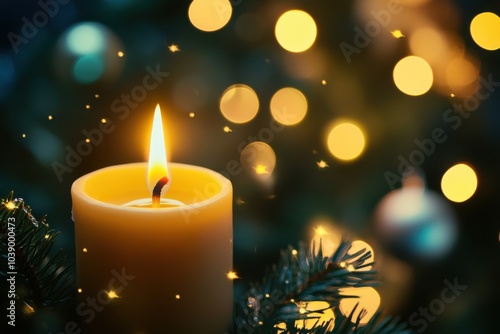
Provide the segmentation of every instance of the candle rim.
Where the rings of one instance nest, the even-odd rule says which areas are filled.
[[[199,202],[189,203],[182,206],[172,207],[162,207],[156,208],[144,207],[124,206],[121,204],[108,203],[94,198],[87,193],[84,188],[86,180],[96,174],[103,171],[127,166],[130,167],[147,166],[148,162],[135,162],[104,167],[91,172],[80,177],[74,181],[71,187],[71,191],[72,197],[78,191],[82,200],[89,203],[98,204],[104,208],[113,209],[124,211],[148,213],[154,214],[160,212],[173,212],[178,211],[180,212],[194,208],[194,209],[206,206],[221,199],[225,195],[227,191],[232,191],[232,185],[229,179],[228,179],[221,174],[205,167],[189,164],[169,162],[169,166],[176,168],[178,167],[196,170],[201,170],[213,176],[220,184],[220,190],[216,195],[200,201]]]

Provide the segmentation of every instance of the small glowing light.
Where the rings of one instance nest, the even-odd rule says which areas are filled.
[[[199,0],[194,0],[190,5],[188,11],[188,16],[191,24],[200,30],[210,32],[218,30],[224,27],[229,21],[232,15],[232,6],[229,0],[219,0],[215,1]]]
[[[327,81],[325,80],[323,80],[321,81],[322,85],[327,85]]]
[[[292,251],[292,255],[297,255],[298,253],[298,251],[294,249]]]
[[[48,118],[48,120],[52,120],[53,118],[53,116],[49,115]]]
[[[176,294],[175,297],[176,299],[180,299],[180,294]]]
[[[111,299],[119,298],[119,297],[114,290],[109,290],[111,291],[107,292],[108,297]]]
[[[363,132],[360,127],[350,122],[342,122],[344,123],[337,124],[329,131],[327,141],[328,148],[332,155],[338,159],[345,161],[349,161],[355,159],[360,156],[364,149],[365,145],[365,137]]]
[[[97,99],[101,96],[99,94],[95,94],[95,98]]]
[[[118,51],[117,53],[118,57],[122,58],[124,56],[124,52],[122,51]]]
[[[243,199],[239,198],[236,199],[236,204],[238,205],[242,205],[246,203]]]
[[[77,291],[78,293],[82,293],[84,291],[80,288],[78,288]]]
[[[50,236],[47,234],[43,237],[46,239],[49,239]]]
[[[399,29],[397,30],[391,31],[391,33],[394,37],[399,39],[400,38],[405,37],[405,36]]]
[[[190,118],[194,118],[195,117],[195,113],[194,112],[190,112],[189,115]]]
[[[230,271],[230,272],[226,274],[227,278],[231,280],[240,279],[240,278],[237,274],[236,272],[232,271]]]
[[[274,119],[278,122],[285,125],[295,125],[301,122],[307,113],[308,104],[306,99],[302,92],[292,87],[287,87],[279,90],[271,97],[270,107],[271,113]]]
[[[248,122],[255,117],[259,109],[259,103],[258,96],[252,88],[246,85],[240,84],[235,84],[226,89],[223,94],[220,101],[220,110],[224,117],[231,122],[239,124]]]
[[[88,250],[87,248],[83,248],[82,250],[85,254],[86,252],[87,254]]]
[[[85,142],[90,143],[90,139],[88,137],[87,139],[86,137]]]
[[[300,307],[299,310],[300,315],[301,314],[305,314],[307,312],[305,307]]]
[[[308,13],[300,10],[291,10],[282,14],[277,21],[275,28],[275,36],[278,42],[285,50],[296,53],[305,51],[311,47],[315,41],[317,33],[317,29],[315,21]]]
[[[456,94],[452,93],[450,95],[452,98],[456,96],[454,95]]]
[[[35,312],[34,308],[31,306],[25,303],[23,307],[23,310],[24,314],[30,314]]]
[[[179,49],[178,45],[174,44],[172,44],[168,46],[169,51],[173,53],[178,52],[180,52],[180,47]]]
[[[107,119],[103,118],[101,119],[101,123],[106,124],[107,123]]]
[[[380,296],[376,290],[371,287],[350,287],[348,288],[341,288],[339,291],[341,296],[358,296],[358,298],[340,298],[339,309],[344,316],[349,316],[353,311],[356,306],[356,309],[351,317],[352,322],[356,322],[359,316],[362,315],[360,321],[360,325],[366,325],[377,311],[380,305]]]
[[[88,103],[85,107],[86,109],[90,109],[91,107]]]
[[[291,303],[295,303],[295,301],[293,298],[291,299],[290,300]]]
[[[341,262],[339,263],[340,267],[345,268],[346,266],[346,262]]]
[[[470,32],[473,39],[477,45],[486,50],[496,50],[500,48],[500,17],[495,14],[491,12],[483,12],[474,17],[470,25]]]
[[[24,132],[22,135],[22,138],[26,138],[26,134]]]
[[[318,236],[325,236],[329,234],[327,230],[322,226],[319,226],[313,230],[315,230],[315,235]]]
[[[433,73],[429,64],[422,58],[415,56],[409,56],[400,60],[395,66],[393,72],[393,79],[397,88],[402,92],[408,95],[417,96],[424,94],[432,87],[433,81]]]
[[[474,170],[466,164],[461,163],[453,166],[446,171],[443,176],[441,182],[441,188],[444,195],[451,201],[460,203],[465,201],[472,197],[477,188],[478,182],[477,176]]]
[[[223,131],[227,133],[232,132],[232,129],[228,126],[224,126]]]
[[[9,201],[4,204],[4,205],[7,209],[12,210],[17,208],[17,207],[14,201]]]
[[[269,174],[269,171],[267,170],[267,166],[260,164],[258,164],[254,169],[256,173],[256,174],[260,175],[265,174]]]
[[[266,293],[265,296],[266,298],[270,298],[270,295]]]
[[[325,168],[330,166],[323,160],[322,160],[318,162],[317,163],[318,167],[321,168]]]

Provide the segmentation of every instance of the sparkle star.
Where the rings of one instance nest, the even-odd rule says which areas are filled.
[[[405,36],[399,29],[397,30],[391,31],[391,33],[394,37],[399,39],[400,38],[405,37]]]
[[[318,167],[321,168],[325,168],[330,166],[323,160],[322,160],[318,162],[317,163]]]
[[[254,169],[256,173],[256,174],[261,175],[265,174],[269,174],[269,171],[267,170],[267,166],[260,164],[258,164]]]
[[[180,50],[179,46],[175,44],[172,44],[168,46],[169,51],[173,53],[178,52],[180,52]]]

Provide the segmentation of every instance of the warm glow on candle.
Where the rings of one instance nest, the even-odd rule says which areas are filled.
[[[164,177],[170,178],[168,171],[168,167],[167,162],[163,128],[162,123],[160,106],[157,104],[155,111],[153,123],[151,136],[149,157],[148,170],[148,183],[149,191],[152,192],[157,182]],[[169,181],[162,190],[164,194],[170,185]]]

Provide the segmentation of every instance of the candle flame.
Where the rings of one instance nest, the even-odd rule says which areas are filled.
[[[154,117],[151,136],[149,157],[148,170],[148,183],[149,191],[152,193],[157,182],[164,177],[170,178],[168,170],[164,137],[160,107],[158,103],[156,107]],[[169,188],[170,182],[164,187],[164,193]]]

